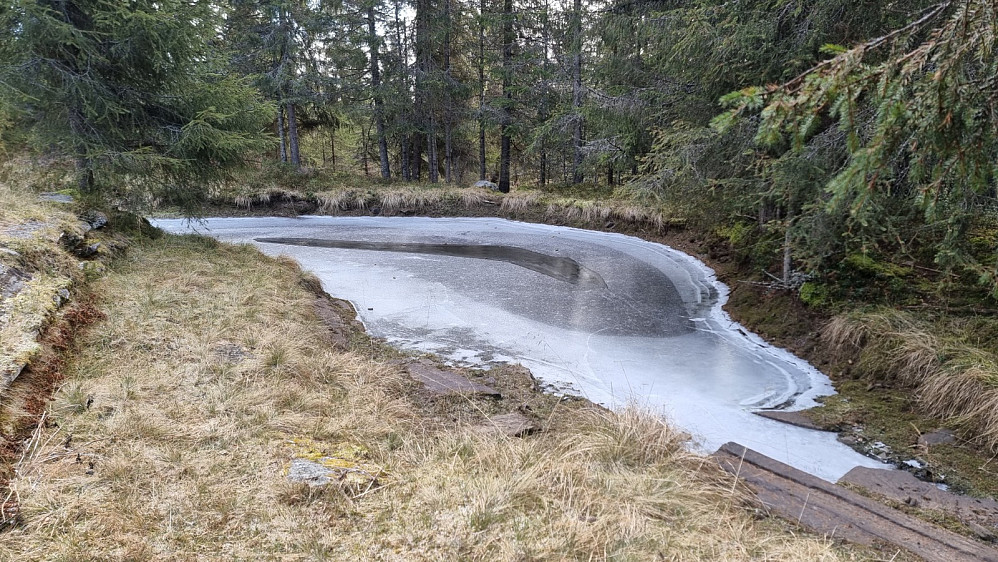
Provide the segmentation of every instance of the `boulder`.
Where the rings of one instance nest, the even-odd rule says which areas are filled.
[[[494,191],[498,191],[499,189],[498,185],[490,181],[486,180],[481,180],[472,185],[477,188],[483,188],[488,189]]]
[[[80,220],[87,224],[92,229],[96,230],[108,225],[108,216],[102,212],[94,210],[89,210],[80,215]]]

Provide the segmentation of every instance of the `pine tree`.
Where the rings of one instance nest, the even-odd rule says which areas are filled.
[[[74,158],[82,191],[111,190],[111,175],[124,173],[136,177],[159,178],[158,182],[145,182],[193,204],[204,192],[193,187],[193,179],[216,173],[241,162],[248,151],[261,149],[271,142],[263,132],[267,107],[244,81],[231,75],[215,55],[219,13],[211,3],[171,0],[116,2],[108,0],[17,0],[0,12],[0,93],[37,145]]]

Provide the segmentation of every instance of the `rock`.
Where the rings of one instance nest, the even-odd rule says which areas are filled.
[[[318,297],[314,303],[314,309],[317,315],[323,323],[329,329],[327,333],[330,341],[336,349],[345,350],[349,348],[350,325],[330,299],[323,297]],[[339,309],[349,314],[342,304],[339,304]],[[352,312],[351,308],[348,312]]]
[[[473,382],[462,376],[452,371],[446,371],[435,366],[430,361],[422,360],[409,363],[406,368],[412,377],[423,384],[430,393],[438,395],[459,394],[477,394],[494,397],[500,397],[499,391],[487,386]]]
[[[63,288],[58,290],[57,294],[53,296],[53,301],[57,308],[61,308],[62,305],[70,300],[70,293],[67,289]]]
[[[102,212],[94,210],[88,210],[78,217],[92,229],[96,230],[108,225],[108,216]]]
[[[72,196],[55,192],[44,192],[39,194],[39,198],[46,201],[56,202],[57,203],[70,204],[74,202],[74,200]]]
[[[487,430],[496,430],[510,437],[521,437],[532,433],[537,430],[536,426],[525,416],[516,412],[493,416],[489,418],[483,428]]]
[[[982,535],[994,536],[994,529],[998,528],[998,502],[990,499],[958,495],[941,489],[934,484],[919,480],[909,472],[898,470],[881,470],[864,467],[856,467],[843,476],[839,482],[859,486],[884,497],[922,509],[943,512],[959,520],[970,528],[984,540],[989,540]]]
[[[714,455],[723,469],[743,480],[756,496],[757,501],[769,511],[821,534],[864,544],[889,543],[909,551],[925,560],[952,561],[960,560],[991,561],[998,562],[998,552],[980,543],[893,509],[844,487],[835,485],[781,463],[735,443],[724,444]],[[910,497],[919,501],[919,507],[925,507],[925,497],[917,493],[905,493],[897,501]],[[860,467],[853,470],[872,471],[877,470]],[[900,471],[879,470],[880,474]]]
[[[327,484],[331,481],[330,475],[331,473],[330,469],[319,463],[299,458],[295,458],[291,462],[287,478],[292,481],[297,482],[304,482],[311,486],[319,486]]]
[[[918,445],[925,447],[943,444],[950,444],[956,442],[956,437],[952,430],[946,429],[938,429],[938,430],[923,434],[918,439]]]
[[[490,181],[486,180],[481,180],[472,185],[476,188],[483,188],[488,189],[494,191],[498,191],[499,189],[498,185]]]
[[[230,363],[237,364],[253,355],[240,345],[229,341],[222,341],[214,346],[212,352],[217,358]]]
[[[78,245],[73,249],[73,253],[78,257],[83,258],[88,258],[93,256],[97,254],[101,245],[102,244],[98,242],[93,244],[87,245],[82,244]]]
[[[825,431],[825,429],[817,424],[812,420],[802,413],[797,411],[768,410],[754,412],[756,415],[788,424],[808,429]]]
[[[26,284],[32,279],[31,275],[16,268],[5,266],[0,263],[0,295],[4,298],[11,298],[22,290]]]

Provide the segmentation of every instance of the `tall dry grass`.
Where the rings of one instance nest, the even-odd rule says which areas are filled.
[[[885,380],[914,389],[917,402],[922,410],[966,430],[969,437],[993,450],[998,449],[998,359],[993,352],[981,348],[954,334],[944,335],[948,329],[903,311],[885,309],[871,313],[854,313],[838,316],[827,325],[823,332],[823,339],[847,355],[858,354],[857,368],[865,377]]]
[[[67,379],[47,412],[49,423],[39,431],[13,485],[22,503],[18,523],[0,534],[0,560],[228,560],[233,559],[354,560],[836,560],[857,554],[759,517],[711,460],[689,453],[682,436],[660,419],[633,409],[619,413],[560,404],[541,420],[548,430],[520,440],[478,427],[475,401],[465,403],[470,414],[454,421],[393,364],[366,355],[361,344],[354,352],[338,352],[325,340],[304,275],[286,262],[265,258],[253,248],[226,246],[198,237],[166,237],[136,245],[96,287],[106,318],[84,336],[81,354],[66,368]],[[302,442],[314,457],[346,448],[378,471],[377,484],[360,487],[344,479],[318,489],[286,480],[289,460],[302,454]]]

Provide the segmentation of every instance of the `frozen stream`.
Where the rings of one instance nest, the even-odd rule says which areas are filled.
[[[767,345],[732,321],[721,309],[727,289],[702,262],[669,247],[618,234],[482,218],[303,217],[299,218],[213,218],[201,223],[157,219],[153,224],[171,232],[197,231],[230,242],[256,243],[268,255],[288,254],[319,277],[328,293],[353,301],[369,332],[402,347],[436,353],[457,362],[482,366],[494,362],[520,362],[555,391],[577,394],[612,408],[632,403],[658,411],[692,434],[704,451],[711,451],[732,440],[832,482],[856,465],[887,468],[837,442],[834,434],[798,428],[756,416],[751,410],[771,408],[800,409],[814,405],[814,397],[834,393],[827,377],[786,351]]]

